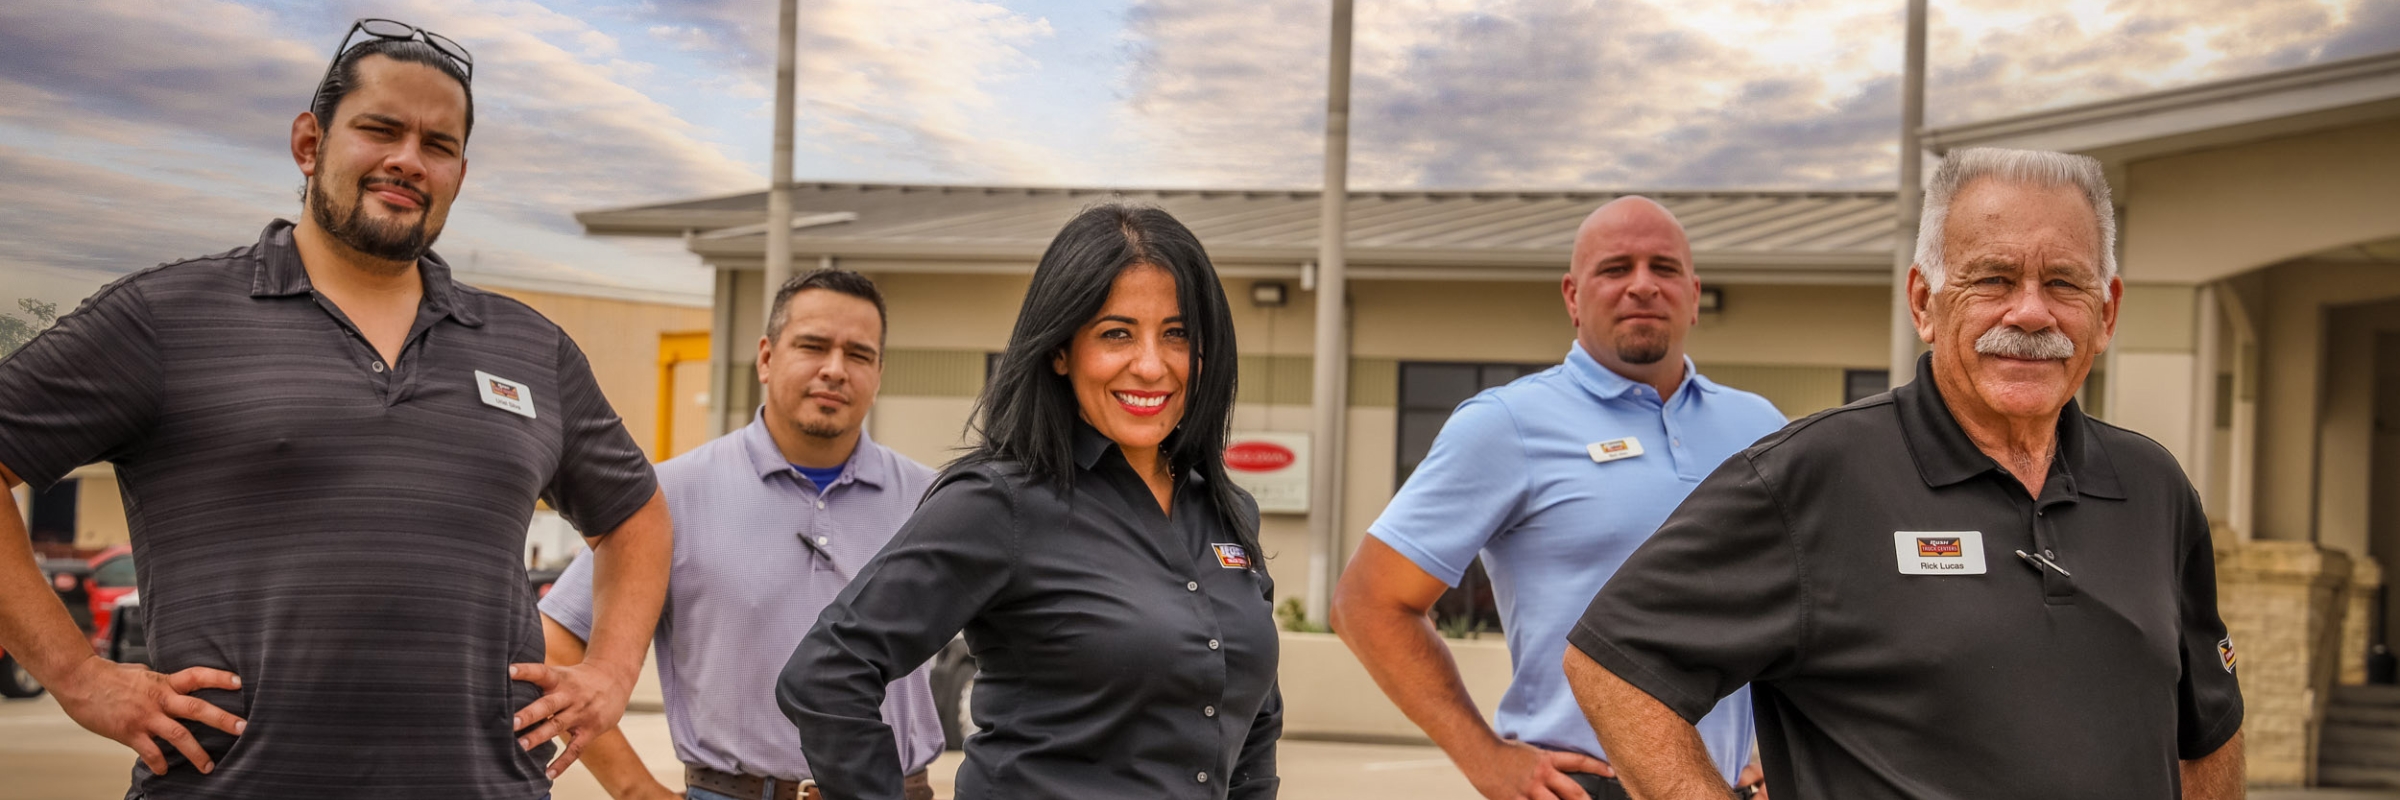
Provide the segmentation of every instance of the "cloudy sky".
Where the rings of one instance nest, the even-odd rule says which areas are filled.
[[[352,17],[383,16],[414,22],[460,40],[476,55],[478,118],[469,179],[438,250],[465,270],[527,279],[702,292],[706,276],[675,242],[586,239],[569,217],[576,211],[762,188],[772,130],[773,0],[6,0],[0,21],[0,313],[26,295],[70,306],[110,278],[163,261],[247,244],[268,219],[299,210],[286,133]],[[1356,25],[1352,176],[1356,187],[1667,188],[1882,188],[1895,175],[1901,0],[1363,0]],[[1225,187],[1309,187],[1319,180],[1327,3],[1310,0],[803,0],[797,176],[805,180]],[[1937,125],[2400,49],[2400,1],[2368,0],[1934,0],[1927,113]]]

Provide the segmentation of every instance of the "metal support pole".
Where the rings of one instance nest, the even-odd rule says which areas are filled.
[[[1907,280],[1913,264],[1917,230],[1921,219],[1923,149],[1919,138],[1924,116],[1924,82],[1927,0],[1909,0],[1907,8],[1906,54],[1904,64],[1899,176],[1894,266],[1892,276],[1889,365],[1889,386],[1897,387],[1913,379],[1920,342],[1910,313]]]
[[[791,240],[796,66],[797,0],[780,0],[775,122],[771,177],[766,232],[763,294],[767,317],[772,317],[774,296],[792,274]]]
[[[1324,183],[1321,201],[1320,250],[1316,271],[1316,311],[1313,354],[1311,507],[1308,520],[1310,535],[1310,577],[1305,608],[1309,620],[1327,621],[1332,588],[1340,575],[1343,488],[1344,438],[1348,357],[1345,264],[1347,172],[1352,14],[1351,0],[1333,0],[1325,140]]]

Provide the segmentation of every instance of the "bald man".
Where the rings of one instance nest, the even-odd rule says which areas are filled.
[[[1718,463],[1786,424],[1784,416],[1764,398],[1706,381],[1685,354],[1686,335],[1697,322],[1700,285],[1684,230],[1668,210],[1648,198],[1628,196],[1603,205],[1582,223],[1560,288],[1576,336],[1562,365],[1477,394],[1452,413],[1423,462],[1373,525],[1336,589],[1331,624],[1389,697],[1448,754],[1479,792],[1495,800],[1576,800],[1626,797],[1566,682],[1561,666],[1568,632],[1600,587]],[[1491,725],[1479,714],[1427,612],[1480,554],[1498,600],[1515,674]],[[1728,696],[1696,727],[1728,785],[1758,783],[1748,764],[1753,733],[1747,691]]]

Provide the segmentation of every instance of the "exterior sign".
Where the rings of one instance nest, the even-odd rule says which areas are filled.
[[[1234,482],[1254,496],[1262,513],[1307,513],[1310,507],[1309,486],[1310,480],[1309,435],[1305,433],[1281,432],[1236,432],[1228,440],[1225,458],[1227,472]]]

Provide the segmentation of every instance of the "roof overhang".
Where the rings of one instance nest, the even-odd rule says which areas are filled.
[[[2062,151],[2089,155],[2113,167],[2131,161],[2400,116],[2400,51],[2040,112],[1925,130],[1922,144],[1933,153],[1978,146]]]
[[[830,258],[865,272],[1028,275],[1064,219],[1091,203],[1118,200],[1155,205],[1173,212],[1202,236],[1221,275],[1234,278],[1298,278],[1317,257],[1318,193],[1306,190],[1152,189],[803,183],[795,187],[792,253],[800,264]],[[1591,209],[1625,191],[1354,191],[1346,274],[1358,280],[1556,281],[1568,260],[1576,224]],[[1889,283],[1892,197],[1890,192],[1694,191],[1645,191],[1684,218],[1702,276],[1711,283],[1844,284],[1877,285]],[[764,193],[754,192],[655,205],[586,211],[575,215],[588,234],[675,237],[713,269],[759,270],[764,252]]]

